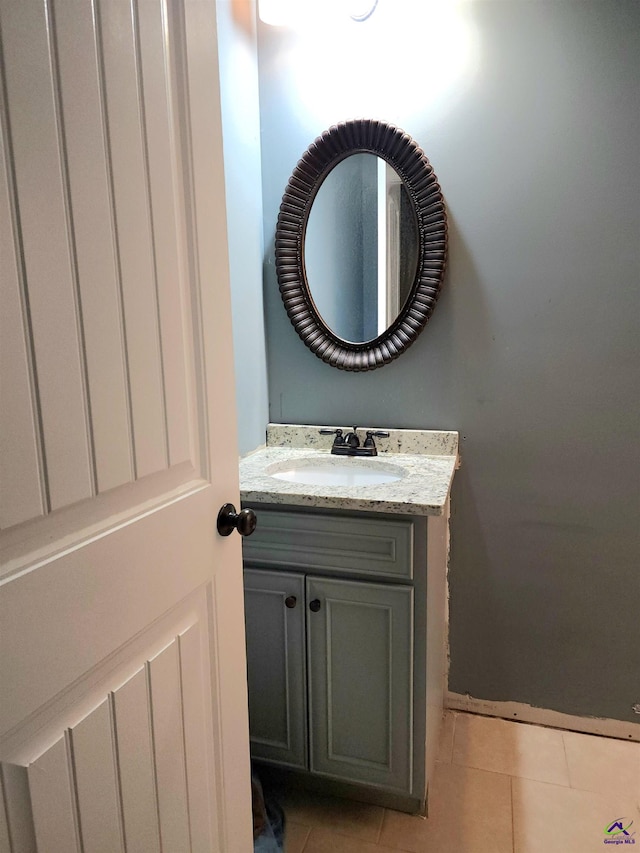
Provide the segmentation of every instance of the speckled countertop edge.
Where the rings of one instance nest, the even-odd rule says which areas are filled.
[[[278,480],[266,473],[270,466],[307,459],[324,458],[330,465],[334,459],[337,464],[343,463],[345,457],[329,455],[333,437],[319,435],[320,426],[268,424],[267,446],[244,457],[240,463],[240,485],[242,502],[266,503],[383,512],[397,514],[442,515],[447,502],[453,476],[458,460],[457,451],[458,433],[449,431],[390,430],[390,439],[377,439],[380,456],[366,459],[368,465],[391,463],[404,469],[404,477],[398,481],[364,486],[306,485]]]
[[[383,427],[359,426],[358,433],[363,441],[367,430],[389,432],[389,438],[375,438],[380,455],[392,453],[457,456],[459,436],[457,431],[433,430],[388,429]],[[325,426],[269,423],[267,427],[266,446],[284,446],[305,449],[315,449],[330,450],[333,442],[333,435],[320,435],[319,429],[336,429],[336,426]],[[353,428],[350,426],[341,426],[345,434]]]

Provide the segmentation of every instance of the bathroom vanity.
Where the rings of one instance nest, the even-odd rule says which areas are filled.
[[[240,470],[242,505],[253,508],[259,521],[255,534],[243,542],[251,746],[254,760],[287,769],[298,781],[315,788],[413,812],[424,812],[442,717],[446,653],[446,577],[449,491],[457,460],[457,433],[395,430],[378,440],[377,457],[344,459],[330,454],[332,439],[319,434],[319,427],[269,425],[266,447],[242,460]]]

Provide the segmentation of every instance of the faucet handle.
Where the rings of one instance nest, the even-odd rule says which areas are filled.
[[[335,435],[334,446],[340,446],[345,444],[345,440],[343,436],[343,430],[340,428],[335,429],[327,428],[322,428],[319,430],[319,434],[326,435]]]
[[[375,449],[375,443],[373,437],[389,437],[389,432],[380,430],[368,430],[366,433],[366,438],[364,443],[364,447],[368,449]]]

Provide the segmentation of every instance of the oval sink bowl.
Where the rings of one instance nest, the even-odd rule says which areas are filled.
[[[374,463],[367,459],[347,457],[342,458],[330,457],[326,459],[301,459],[290,462],[281,462],[267,469],[267,473],[274,478],[288,482],[310,485],[357,486],[373,485],[393,482],[401,479],[404,475],[403,469],[397,466],[381,462]]]

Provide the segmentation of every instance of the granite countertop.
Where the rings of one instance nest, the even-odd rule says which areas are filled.
[[[388,430],[390,438],[377,438],[378,457],[353,458],[329,454],[334,437],[319,435],[320,426],[268,424],[266,446],[240,460],[240,488],[242,501],[248,503],[268,503],[419,515],[442,515],[447,502],[454,472],[458,465],[458,432],[449,431],[415,430]],[[285,467],[287,463],[310,464],[319,461],[328,466],[344,465],[345,461],[356,466],[361,462],[368,467],[381,469],[402,468],[403,478],[390,482],[362,485],[309,485],[276,479],[267,471]],[[357,428],[362,441],[367,429],[381,429],[376,427]],[[345,434],[350,428],[344,427]]]

